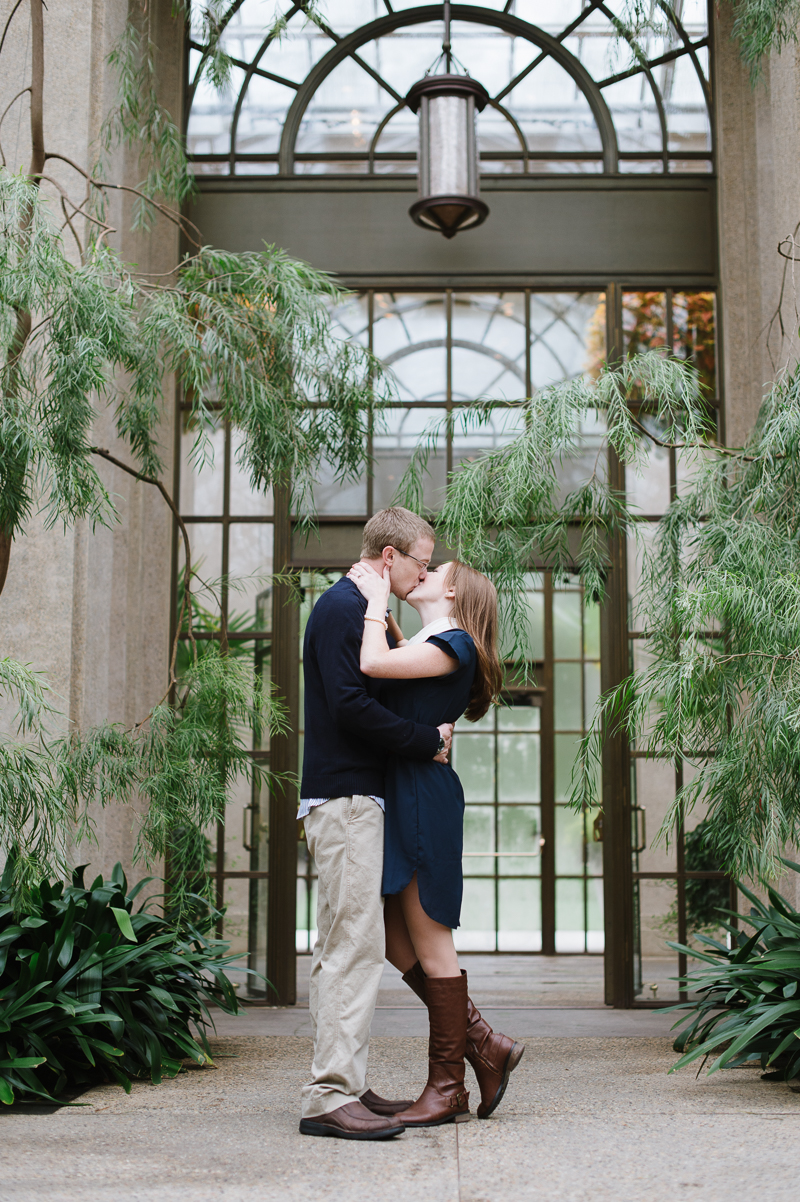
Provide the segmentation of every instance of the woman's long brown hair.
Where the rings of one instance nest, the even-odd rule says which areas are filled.
[[[488,578],[467,564],[454,559],[448,567],[447,588],[453,588],[455,595],[451,617],[458,627],[469,633],[475,644],[477,655],[476,671],[465,716],[469,721],[476,721],[485,715],[495,697],[499,695],[503,682],[503,673],[498,656],[497,645],[498,626],[496,589]]]

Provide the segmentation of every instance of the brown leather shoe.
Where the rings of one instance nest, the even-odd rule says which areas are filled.
[[[300,1120],[299,1128],[300,1134],[358,1140],[381,1140],[388,1139],[403,1132],[404,1124],[395,1119],[374,1114],[358,1101],[346,1104],[329,1113]]]
[[[392,1116],[408,1109],[412,1104],[411,1100],[390,1101],[382,1098],[369,1089],[360,1098],[361,1103],[374,1114],[384,1116]]]
[[[506,1090],[511,1072],[518,1066],[525,1049],[524,1045],[502,1034],[495,1033],[468,997],[468,1025],[465,1057],[475,1072],[481,1095],[481,1102],[476,1112],[479,1119],[488,1118],[498,1106]],[[427,1004],[426,993],[427,977],[418,961],[410,971],[403,976],[403,980],[423,1002]]]
[[[426,1127],[467,1120],[469,1116],[469,1095],[464,1086],[464,1059],[467,1023],[467,983],[465,973],[455,978],[426,978],[425,982],[430,1031],[429,1042],[429,1067],[428,1080],[421,1096],[409,1109],[401,1113],[397,1118],[407,1127]]]

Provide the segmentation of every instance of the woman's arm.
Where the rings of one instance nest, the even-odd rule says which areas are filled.
[[[367,677],[393,679],[428,678],[448,675],[457,668],[457,661],[440,648],[429,643],[410,645],[392,650],[388,647],[384,632],[377,622],[366,620],[360,656],[360,669]],[[368,606],[367,617],[378,615],[370,615]]]

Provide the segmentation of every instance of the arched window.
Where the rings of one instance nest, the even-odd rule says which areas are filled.
[[[463,3],[452,5],[452,47],[463,66],[487,88],[493,100],[477,120],[482,174],[710,172],[712,165],[708,26],[705,0],[679,0],[672,6],[657,0],[652,26],[636,36],[624,27],[625,1],[509,0],[503,7]],[[188,143],[198,174],[253,175],[407,174],[416,172],[417,117],[403,104],[405,95],[437,57],[442,39],[441,5],[410,7],[387,0],[327,0],[324,20],[311,21],[300,3],[286,8],[280,36],[275,36],[275,10],[264,0],[234,0],[223,19],[222,43],[233,63],[229,90],[221,97],[203,80],[205,47],[193,37],[189,49]]]

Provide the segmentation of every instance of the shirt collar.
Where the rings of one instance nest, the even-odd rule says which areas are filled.
[[[424,642],[430,637],[448,630],[457,629],[457,627],[451,616],[443,616],[435,619],[424,627],[416,634],[408,640],[408,644],[418,644]]]

